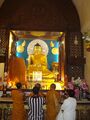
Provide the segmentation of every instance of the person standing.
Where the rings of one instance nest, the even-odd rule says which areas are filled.
[[[42,92],[41,84],[40,83],[36,83],[34,87],[38,87],[39,91],[39,96],[47,97],[46,96],[46,94]],[[35,95],[34,94],[32,90],[28,97],[31,96]]]
[[[76,116],[76,107],[77,103],[75,98],[74,97],[75,94],[73,90],[68,90],[68,98],[66,98],[61,106],[61,108],[56,119],[57,120],[75,120]]]
[[[45,100],[43,96],[40,96],[39,92],[39,88],[35,86],[33,89],[33,95],[29,97],[27,102],[29,107],[28,118],[28,120],[43,120],[44,118],[44,114],[43,105],[45,104]]]
[[[12,90],[12,95],[13,103],[12,116],[12,120],[26,120],[25,115],[26,111],[25,113],[24,104],[24,95],[21,89],[22,88],[22,84],[20,82],[16,83],[17,90],[16,88],[16,90]]]
[[[24,59],[22,58],[17,57],[14,53],[10,58],[9,60],[8,73],[8,78],[11,82],[12,83],[12,87],[14,87],[13,84],[14,83],[20,82],[22,85],[22,87],[28,88],[27,87],[26,75],[25,77],[26,73],[26,67]]]
[[[47,105],[46,112],[46,120],[55,120],[56,117],[58,112],[58,109],[61,109],[59,108],[60,104],[59,101],[60,103],[60,94],[54,89],[56,89],[56,85],[55,84],[51,84],[50,86],[50,90],[47,92],[46,99],[46,107]]]

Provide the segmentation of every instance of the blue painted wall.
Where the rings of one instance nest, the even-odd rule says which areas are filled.
[[[55,40],[43,40],[47,45],[49,50],[48,53],[47,58],[48,64],[48,68],[51,69],[52,69],[52,62],[59,62],[59,53],[57,52],[59,48],[59,42]],[[16,51],[16,56],[19,57],[23,58],[25,60],[26,66],[27,64],[27,59],[28,57],[27,48],[31,41],[35,39],[24,40],[26,39],[21,39],[17,42],[16,43],[16,48],[20,48]],[[54,52],[51,51],[54,50]],[[24,45],[22,45],[23,43]],[[25,44],[24,43],[25,41]]]

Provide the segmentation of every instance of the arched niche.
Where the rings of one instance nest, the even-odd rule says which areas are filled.
[[[5,1],[0,9],[0,27],[1,29],[5,29],[6,31],[13,30],[18,30],[37,31],[60,31],[58,32],[62,31],[66,33],[65,45],[66,49],[66,64],[65,62],[66,68],[66,74],[69,74],[67,75],[71,77],[74,75],[70,76],[72,72],[72,65],[73,66],[77,66],[74,68],[78,68],[76,67],[79,66],[80,69],[78,69],[81,73],[81,77],[85,76],[84,75],[84,69],[81,68],[84,68],[83,55],[83,43],[81,39],[81,32],[80,34],[81,29],[79,17],[75,7],[72,2],[72,0],[56,0],[58,1],[50,0],[44,0],[46,1],[38,0],[39,1],[33,0],[26,0],[28,1],[22,0],[13,0],[15,1],[9,0],[5,0]],[[72,47],[71,42],[72,44],[76,36],[78,37],[76,38],[80,41],[78,46],[81,53],[79,56],[75,57],[74,53],[72,53],[72,55],[69,54],[71,49],[70,50],[70,45],[72,49]],[[79,72],[75,69],[73,72],[75,75]],[[6,40],[8,40],[8,35],[5,40],[4,38],[3,41],[4,44]],[[78,66],[78,61],[82,60],[81,64],[79,64]],[[73,58],[75,64],[72,63]],[[76,53],[78,56],[78,51]],[[73,43],[73,47],[75,47],[74,45]],[[7,49],[6,52],[7,53],[8,53]],[[5,46],[8,46],[8,42],[7,45]],[[75,51],[77,48],[76,46]],[[6,34],[3,35],[6,36]],[[6,58],[5,60],[7,60]],[[76,60],[77,62],[75,62]],[[71,69],[69,69],[70,67]],[[75,72],[76,70],[77,72]]]

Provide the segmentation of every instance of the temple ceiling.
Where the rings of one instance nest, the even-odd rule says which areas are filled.
[[[39,1],[33,0],[26,0],[28,1],[22,0],[5,0],[0,9],[0,27],[2,28],[18,30],[22,30],[37,31],[80,31],[81,29],[79,17],[75,7],[72,2],[71,0],[57,0],[56,2],[53,0],[44,0],[46,1],[38,0]],[[72,16],[73,14],[73,18]]]
[[[90,14],[89,13],[90,9],[89,5],[90,7],[90,0],[84,1],[86,0],[72,0],[78,12],[80,20],[81,27],[81,31],[84,32],[90,31],[90,21],[89,23],[90,19]],[[7,3],[7,0],[0,0],[0,7],[2,7],[4,3]],[[11,4],[5,6],[8,8],[8,9],[9,10],[5,13],[8,15],[7,12],[8,12],[9,14],[10,10],[10,8],[12,8],[12,7],[8,6]],[[20,3],[19,1],[18,4],[21,5],[22,3],[21,1],[21,4]],[[13,3],[14,3],[16,2],[13,0]],[[8,1],[11,2],[11,0]],[[11,5],[13,6],[13,4]],[[9,9],[8,7],[9,7],[10,7]],[[15,4],[15,5],[16,5],[17,4]],[[5,7],[5,9],[6,9],[6,8]],[[1,21],[2,21],[2,20],[1,19]],[[11,10],[12,11],[12,9]]]

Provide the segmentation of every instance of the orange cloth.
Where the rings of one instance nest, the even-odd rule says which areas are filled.
[[[55,103],[54,96],[54,94],[57,99],[58,104],[60,101],[60,96],[58,92],[54,90],[51,90],[47,92],[46,99],[46,103],[47,107],[46,112],[46,120],[55,120],[57,115],[57,109]]]
[[[13,103],[12,116],[12,120],[27,120],[25,118],[25,114],[24,103],[24,99],[22,98],[24,98],[23,94],[21,90],[12,90],[12,95]]]
[[[26,66],[24,60],[25,59],[15,57],[11,57],[9,61],[9,77],[11,81],[15,81],[17,79],[19,80],[15,82],[21,82],[22,84],[26,84],[25,79]]]

